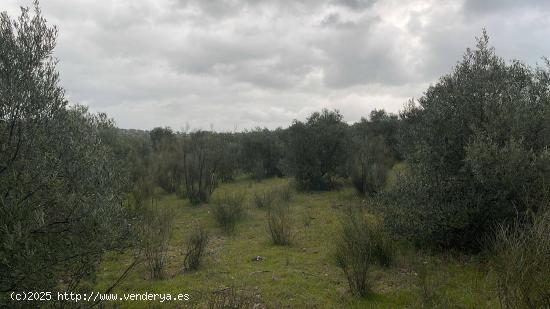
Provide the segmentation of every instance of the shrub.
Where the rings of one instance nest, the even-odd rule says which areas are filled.
[[[456,248],[466,251],[479,251],[495,224],[509,222],[517,216],[523,217],[532,212],[537,212],[545,201],[545,195],[550,189],[550,154],[548,150],[550,143],[546,133],[549,129],[550,101],[548,69],[533,69],[517,61],[508,64],[488,46],[488,37],[484,34],[475,50],[468,49],[463,59],[450,74],[443,76],[438,83],[430,87],[416,105],[412,103],[402,114],[402,141],[411,173],[403,184],[398,184],[392,197],[388,202],[392,217],[388,220],[398,231],[410,236],[422,244],[447,248]]]
[[[243,205],[244,199],[244,194],[225,194],[222,198],[218,198],[214,203],[213,210],[213,215],[216,221],[223,230],[227,233],[234,231],[237,222],[243,217],[244,211]]]
[[[352,128],[352,149],[350,161],[350,174],[352,182],[359,194],[363,195],[367,195],[379,192],[385,186],[386,177],[394,160],[395,155],[391,150],[382,136],[372,136],[371,127],[372,123],[362,119],[361,122],[355,124]]]
[[[362,224],[354,219],[350,218],[348,224],[344,224],[342,228],[341,234],[336,243],[336,259],[337,265],[343,269],[345,275],[352,294],[360,296],[365,296],[369,293],[368,278],[368,273],[371,262],[369,237],[366,232],[368,230],[360,228]]]
[[[273,191],[275,195],[278,200],[284,203],[290,203],[292,199],[294,194],[292,189],[289,185],[285,185],[274,189]]]
[[[172,229],[173,217],[172,211],[166,208],[159,208],[156,204],[153,198],[151,207],[144,208],[142,214],[138,231],[142,253],[151,279],[162,279],[165,266],[170,237]]]
[[[173,130],[169,127],[154,127],[149,133],[153,151],[160,151],[174,143],[176,136]]]
[[[176,193],[182,181],[183,173],[181,146],[181,139],[169,127],[163,128],[157,127],[149,132],[152,150],[149,163],[149,171],[150,175],[155,181],[157,185],[167,192],[172,193]]]
[[[280,186],[272,189],[271,190],[259,191],[254,192],[253,200],[253,204],[258,208],[268,208],[272,205],[277,201],[284,203],[289,203],[293,197],[293,192],[289,185]]]
[[[154,185],[151,179],[147,177],[141,177],[134,182],[133,189],[131,193],[131,197],[135,207],[138,208],[143,207],[150,199],[153,194],[154,189]]]
[[[267,214],[268,231],[270,235],[272,242],[276,245],[288,245],[291,243],[292,235],[292,221],[290,209],[289,204],[282,202],[269,208]]]
[[[113,122],[103,114],[90,114],[85,107],[69,103],[65,95],[56,66],[57,62],[53,56],[58,30],[47,23],[36,0],[32,8],[21,8],[21,15],[11,17],[3,9],[0,18],[0,292],[37,290],[44,291],[58,289],[70,290],[82,280],[92,277],[105,252],[125,248],[127,232],[126,209],[122,206],[124,199],[126,173],[106,143],[105,133],[115,131]],[[8,297],[0,296],[0,307],[5,307]],[[29,307],[45,306],[28,303]],[[24,307],[21,303],[14,305]]]
[[[419,290],[420,294],[420,298],[424,307],[431,307],[432,303],[436,296],[433,285],[430,280],[429,275],[427,261],[420,261],[417,265],[417,269],[416,284]]]
[[[255,304],[257,303],[254,297],[251,293],[247,293],[242,291],[238,292],[233,288],[226,288],[221,290],[213,292],[208,302],[208,307],[206,308],[213,309],[240,308],[245,309],[249,309],[256,308]]]
[[[380,227],[375,227],[370,231],[372,236],[373,248],[373,258],[380,266],[385,268],[390,267],[394,259],[394,255],[395,247],[388,234]]]
[[[413,258],[412,265],[415,272],[415,277],[413,282],[415,285],[419,296],[416,300],[416,303],[412,306],[415,308],[463,308],[460,306],[456,306],[456,300],[453,301],[445,292],[443,287],[446,283],[443,278],[438,278],[432,268],[429,260],[418,255]],[[475,304],[473,308],[479,307],[479,304]]]
[[[344,174],[348,147],[348,126],[343,120],[342,115],[337,111],[330,111],[325,109],[320,113],[317,112],[310,115],[305,123],[295,120],[293,124],[289,127],[286,133],[286,155],[283,164],[288,174],[293,175],[295,179],[299,189],[310,190],[330,190],[336,186],[335,178],[340,175]]]
[[[379,163],[372,163],[368,164],[362,163],[352,169],[351,175],[351,179],[354,186],[358,193],[362,195],[367,195],[376,193],[380,191],[383,187],[385,183],[387,173],[389,172],[389,167]]]
[[[276,196],[273,191],[255,191],[253,195],[253,203],[257,208],[264,209],[271,207],[276,198]]]
[[[518,223],[513,226],[506,226],[502,225],[497,229],[493,238],[493,248],[494,252],[491,265],[496,277],[500,301],[503,308],[550,308],[550,211],[545,212],[535,218],[532,224],[523,227]]]
[[[237,173],[239,156],[241,144],[233,133],[214,133],[215,142],[215,146],[218,154],[217,158],[215,175],[220,181],[225,183],[232,182]]]
[[[182,160],[184,177],[183,181],[185,188],[185,196],[189,199],[191,203],[196,204],[208,201],[212,193],[218,184],[218,180],[217,173],[219,169],[219,164],[223,155],[220,150],[216,137],[213,133],[204,131],[196,131],[184,137],[183,146],[184,148]]]
[[[281,132],[280,129],[273,131],[259,128],[242,134],[241,145],[241,149],[239,157],[240,165],[245,173],[251,174],[252,178],[258,181],[267,177],[282,176],[282,173],[279,168],[279,164],[283,156],[283,146],[279,136]]]
[[[363,297],[369,293],[370,289],[368,278],[369,269],[372,264],[377,263],[383,266],[389,266],[392,260],[392,247],[387,239],[383,237],[384,233],[379,228],[368,223],[360,213],[350,212],[343,219],[340,233],[336,240],[336,261],[338,266],[343,269],[345,275],[352,294]]]
[[[201,226],[200,226],[194,230],[187,240],[186,247],[184,262],[184,270],[197,270],[201,263],[205,253],[208,242],[208,232]]]

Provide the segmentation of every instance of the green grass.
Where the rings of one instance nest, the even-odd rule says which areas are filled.
[[[114,292],[157,293],[189,293],[192,300],[188,303],[176,302],[162,304],[168,307],[181,307],[194,302],[203,307],[212,291],[230,287],[250,293],[268,307],[305,308],[422,308],[414,261],[419,259],[413,249],[404,249],[390,269],[373,268],[371,276],[374,283],[373,295],[365,299],[356,299],[349,294],[347,284],[342,272],[335,264],[333,256],[333,240],[339,225],[339,217],[347,204],[360,202],[351,186],[338,191],[317,193],[297,193],[291,203],[294,215],[295,239],[290,247],[275,246],[271,244],[266,225],[265,209],[257,209],[247,201],[245,218],[237,224],[234,234],[226,235],[217,227],[208,204],[195,206],[172,195],[163,195],[159,201],[159,206],[173,208],[175,213],[174,229],[171,238],[166,279],[154,281],[148,280],[144,265],[138,265],[123,282],[116,287]],[[422,255],[421,259],[428,261],[429,279],[439,296],[462,308],[488,308],[498,306],[484,267],[476,258],[463,258]],[[209,230],[210,238],[205,259],[198,272],[182,273],[184,242],[193,225],[198,222]],[[112,254],[106,256],[98,271],[94,291],[103,291],[113,283],[131,261],[131,254]],[[256,182],[245,179],[240,179],[233,183],[221,185],[214,194],[223,194],[227,192],[246,192],[250,201],[253,190],[263,190],[288,184],[288,179],[273,179]],[[149,308],[153,303],[145,302],[126,302],[123,307]],[[263,261],[251,261],[255,256],[263,256]]]

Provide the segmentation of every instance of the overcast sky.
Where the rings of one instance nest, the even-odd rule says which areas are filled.
[[[467,47],[475,46],[475,39],[485,27],[497,52],[506,59],[519,59],[533,65],[541,62],[541,56],[550,56],[550,1],[478,0],[453,1],[315,0],[286,1],[250,0],[69,0],[41,0],[44,17],[60,28],[55,55],[58,59],[62,83],[71,102],[88,105],[95,112],[106,112],[123,128],[151,129],[156,126],[170,126],[178,131],[186,127],[221,130],[241,130],[258,126],[273,128],[288,126],[293,119],[305,119],[311,112],[326,108],[340,110],[348,122],[356,121],[377,107],[396,113],[408,99],[419,96],[443,74],[448,73],[461,57]],[[6,10],[12,17],[19,14],[19,6],[30,6],[31,0],[1,0],[0,10]]]

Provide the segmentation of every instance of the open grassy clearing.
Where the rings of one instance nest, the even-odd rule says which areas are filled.
[[[333,241],[339,226],[339,218],[346,206],[363,204],[350,187],[338,191],[319,193],[297,193],[291,203],[294,221],[294,238],[291,247],[275,246],[271,244],[266,228],[265,210],[256,208],[249,202],[246,206],[246,216],[231,235],[224,234],[211,217],[209,205],[194,206],[172,195],[164,195],[159,198],[159,207],[169,207],[174,210],[175,218],[168,256],[168,263],[165,279],[151,281],[147,276],[144,265],[138,265],[122,284],[115,288],[114,292],[189,293],[192,299],[186,305],[206,305],[212,292],[230,287],[268,307],[313,308],[371,308],[422,307],[423,286],[420,282],[419,272],[424,266],[427,271],[425,287],[433,305],[449,306],[453,305],[459,308],[480,308],[497,306],[497,302],[483,265],[474,258],[461,258],[446,256],[422,255],[401,245],[394,265],[389,269],[383,269],[373,266],[371,273],[374,295],[366,299],[358,299],[349,295],[347,283],[341,270],[335,265],[333,257]],[[204,263],[198,271],[183,273],[183,252],[185,238],[194,225],[202,223],[209,231],[211,236]],[[131,261],[130,254],[113,254],[105,258],[97,275],[97,282],[93,290],[101,291],[109,287]],[[249,198],[254,191],[287,185],[288,179],[272,179],[259,182],[243,179],[222,186],[215,193],[222,194],[228,192],[245,192]],[[135,307],[149,307],[154,303],[140,302],[129,302],[124,304]],[[182,306],[181,302],[162,305]],[[263,257],[262,261],[252,261],[257,256]]]

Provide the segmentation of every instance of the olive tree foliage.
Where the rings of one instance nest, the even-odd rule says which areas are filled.
[[[280,167],[280,162],[283,157],[283,145],[280,136],[281,130],[271,131],[267,129],[261,129],[257,129],[243,133],[240,138],[241,143],[240,164],[244,172],[251,174],[254,179],[259,180],[270,177],[278,177],[283,176]]]
[[[200,203],[208,201],[212,193],[219,183],[218,173],[224,154],[224,149],[223,145],[214,133],[205,131],[196,131],[184,137],[182,162],[184,179],[185,195],[192,203]]]
[[[232,133],[215,133],[214,135],[216,140],[217,150],[219,154],[218,158],[219,160],[216,174],[219,181],[224,182],[229,182],[233,181],[238,171],[239,165],[239,154],[241,151],[241,145],[236,135]]]
[[[359,193],[363,195],[368,195],[376,193],[383,189],[386,180],[386,176],[398,156],[397,151],[397,140],[396,135],[399,121],[395,115],[388,115],[382,110],[374,110],[371,114],[370,121],[364,118],[351,126],[351,150],[349,158],[349,172],[352,182]]]
[[[219,133],[204,131],[198,131],[190,133],[174,132],[169,127],[163,128],[158,127],[145,134],[119,134],[119,144],[129,143],[125,149],[125,157],[132,163],[129,169],[133,186],[132,191],[133,200],[137,206],[147,200],[160,188],[167,193],[174,193],[182,198],[189,198],[192,203],[206,202],[219,182],[227,182],[233,179],[237,170],[237,158],[240,151],[240,145],[234,135],[230,133]]]
[[[388,113],[382,109],[379,110],[375,109],[370,113],[368,121],[362,120],[355,125],[364,130],[367,135],[371,137],[379,137],[383,138],[385,144],[386,144],[389,151],[389,155],[392,160],[401,160],[403,156],[401,152],[400,134],[401,120],[397,114]]]
[[[404,176],[390,196],[387,222],[396,230],[419,241],[439,246],[476,250],[495,224],[507,222],[517,217],[528,221],[529,213],[537,213],[547,203],[550,190],[550,154],[548,148],[550,144],[550,79],[548,69],[533,69],[516,60],[507,64],[489,47],[487,34],[483,33],[475,50],[467,50],[463,59],[450,74],[443,76],[438,83],[430,87],[416,105],[412,103],[401,115],[403,119],[402,140],[411,173]]]
[[[176,136],[173,131],[170,127],[156,127],[149,132],[149,134],[152,145],[153,150],[160,151],[170,146],[170,144],[174,142]]]
[[[154,129],[149,133],[152,147],[151,160],[149,165],[150,175],[153,176],[153,181],[166,192],[171,193],[175,193],[178,189],[183,177],[182,172],[183,167],[181,160],[181,139],[169,127],[163,128],[158,127]]]
[[[135,212],[137,216],[135,221],[133,233],[139,241],[137,247],[142,256],[148,270],[150,279],[162,279],[165,274],[165,270],[168,258],[169,243],[174,220],[174,215],[172,209],[165,207],[158,207],[158,201],[152,196],[150,205],[144,205]]]
[[[117,142],[114,146],[115,154],[119,154],[118,159],[119,164],[124,170],[128,172],[128,176],[129,182],[128,187],[130,206],[135,206],[135,208],[141,208],[153,196],[155,175],[152,167],[154,162],[153,153],[150,139],[148,134],[141,133],[135,134],[125,130],[118,130],[117,138]]]
[[[337,111],[331,111],[324,109],[321,113],[317,112],[313,113],[305,123],[295,120],[286,133],[285,139],[286,147],[284,166],[289,174],[295,177],[297,184],[300,189],[311,190],[329,190],[335,186],[335,176],[344,175],[348,148],[348,128],[347,124],[343,122],[343,116]]]
[[[29,290],[52,290],[62,284],[65,290],[74,290],[80,280],[92,272],[104,251],[118,246],[125,226],[120,194],[121,180],[111,152],[101,140],[101,132],[113,124],[103,115],[91,115],[81,106],[68,107],[52,55],[58,30],[47,25],[35,2],[34,13],[24,7],[19,18],[13,21],[5,12],[0,15],[0,275],[0,291]]]

